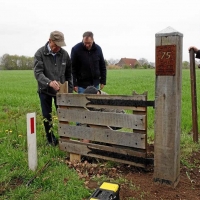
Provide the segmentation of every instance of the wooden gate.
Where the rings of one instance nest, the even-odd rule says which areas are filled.
[[[147,164],[147,108],[144,104],[147,100],[147,93],[140,95],[135,93],[131,96],[117,95],[104,95],[82,94],[77,94],[59,93],[57,95],[57,99],[58,111],[57,109],[59,123],[58,127],[59,139],[59,146],[61,150],[69,152],[71,154],[75,154],[93,157],[132,165],[145,168]],[[100,109],[100,108],[113,109],[122,109],[126,111],[125,114],[113,112],[109,112],[91,111],[91,108]],[[90,143],[86,143],[82,142],[82,139],[86,139],[90,140]],[[114,130],[110,127],[121,127],[121,130]],[[83,126],[76,126],[76,121],[85,125]]]

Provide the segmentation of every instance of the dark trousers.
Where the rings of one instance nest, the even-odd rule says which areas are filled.
[[[56,95],[55,97],[53,96],[48,95],[43,93],[39,93],[40,102],[41,104],[42,113],[44,120],[43,118],[44,129],[45,127],[46,136],[49,142],[52,142],[52,139],[55,137],[53,133],[52,126],[53,128],[52,119],[52,100],[54,100],[54,104],[57,110],[56,99]]]

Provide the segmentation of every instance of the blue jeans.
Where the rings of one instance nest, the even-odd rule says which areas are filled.
[[[78,94],[82,94],[86,88],[80,87],[78,87]],[[95,88],[99,89],[99,84],[93,87],[95,87]]]

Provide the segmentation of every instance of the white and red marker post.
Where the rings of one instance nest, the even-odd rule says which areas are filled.
[[[36,170],[38,162],[37,161],[37,149],[36,132],[36,113],[28,113],[27,116],[27,139],[28,155],[28,159],[29,169],[33,170],[34,171]]]

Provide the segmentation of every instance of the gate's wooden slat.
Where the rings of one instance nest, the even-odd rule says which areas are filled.
[[[88,103],[87,108],[92,108],[101,109],[102,108],[109,109],[113,110],[111,109],[116,109],[120,110],[118,109],[125,110],[133,110],[144,111],[145,109],[145,107],[137,107],[123,106],[116,106],[112,105],[114,106],[106,105],[101,106],[103,105],[93,105],[89,104]]]
[[[132,165],[138,167],[144,168],[147,166],[145,164],[133,162],[125,160],[118,159],[116,158],[108,157],[100,155],[93,154],[89,154],[88,156],[102,159],[112,161],[121,163],[126,164]]]
[[[59,123],[58,128],[59,136],[74,138],[85,139],[92,141],[102,142],[107,143],[119,145],[132,147],[137,148],[144,149],[146,148],[145,144],[146,138],[146,134],[136,133],[125,132],[115,131],[108,129],[103,128],[105,129],[94,128],[82,126],[71,126],[63,123]]]
[[[70,109],[58,108],[57,112],[59,121],[68,121],[84,123],[108,126],[121,127],[134,129],[138,129],[145,130],[146,119],[145,115],[139,115],[127,114],[102,112],[94,111],[84,111],[81,109]]]
[[[89,107],[98,108],[119,109],[130,110],[139,110],[143,111],[144,107],[123,106],[105,105],[93,105],[89,104],[90,101],[86,98],[95,99],[116,100],[125,100],[123,101],[130,100],[143,100],[144,102],[144,97],[145,95],[130,96],[120,95],[93,95],[83,94],[79,95],[75,94],[57,94],[57,105],[61,106],[65,106],[72,107],[70,106],[77,107],[86,107],[91,108]]]
[[[83,143],[75,141],[66,140],[62,138],[60,140],[59,147],[60,145],[60,150],[66,151],[68,152],[77,154],[81,152],[81,156],[82,155],[99,158],[107,160],[110,160],[123,163],[141,167],[145,167],[145,164],[135,162],[122,159],[114,158],[109,156],[96,154],[91,151],[92,147],[94,149],[99,149],[101,150],[113,152],[121,154],[133,156],[146,158],[146,153],[144,152],[135,151],[130,149],[120,148],[108,146],[100,145],[89,143]]]
[[[121,154],[127,155],[144,158],[146,157],[146,151],[141,149],[137,149],[121,146],[113,145],[109,146],[102,144],[88,143],[84,143],[79,141],[73,140],[68,140],[62,137],[61,137],[59,141],[60,147],[62,147],[64,151],[70,152],[72,151],[69,151],[68,147],[76,153],[82,154],[84,150],[87,155],[89,151],[92,151],[88,148],[102,150],[104,151],[113,152]],[[64,149],[63,147],[64,144]]]

